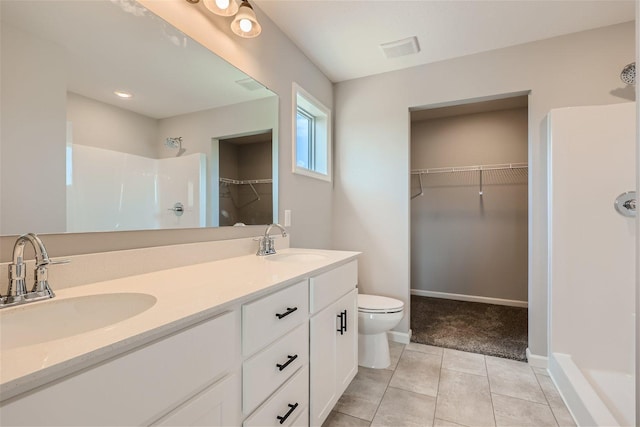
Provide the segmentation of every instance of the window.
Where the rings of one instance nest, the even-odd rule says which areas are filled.
[[[319,102],[300,87],[294,83],[294,103],[295,119],[293,131],[293,139],[294,143],[293,152],[293,172],[304,175],[324,180],[331,181],[331,130],[330,123],[331,111]]]

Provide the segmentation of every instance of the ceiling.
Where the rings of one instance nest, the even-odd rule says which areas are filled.
[[[65,64],[67,75],[67,90],[150,117],[158,119],[274,96],[272,92],[257,83],[248,88],[236,83],[249,79],[249,83],[256,83],[245,74],[185,35],[132,0],[90,1],[64,0],[57,1],[43,0],[2,0],[0,4],[2,25],[34,36],[45,41]],[[133,93],[133,98],[124,100],[114,96],[115,89]]]
[[[618,0],[418,0],[411,1],[389,0],[253,0],[262,11],[318,66],[331,81],[338,82],[525,43],[557,36],[634,20],[635,16],[634,1]],[[407,38],[417,36],[420,49],[420,53],[390,59],[386,58],[379,45]]]

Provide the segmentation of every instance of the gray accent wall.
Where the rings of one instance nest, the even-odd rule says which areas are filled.
[[[411,289],[415,290],[523,301],[527,301],[527,173],[524,169],[483,171],[483,196],[479,195],[479,172],[459,172],[422,175],[423,195],[413,199],[411,203]],[[527,107],[411,122],[411,169],[437,168],[527,162]],[[420,191],[418,176],[413,174],[411,182],[412,195]]]

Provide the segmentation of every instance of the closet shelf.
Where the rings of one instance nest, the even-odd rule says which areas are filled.
[[[469,166],[447,167],[438,168],[418,169],[411,170],[411,175],[418,175],[419,183],[419,192],[410,196],[411,200],[415,199],[417,197],[424,195],[424,188],[422,178],[423,175],[461,172],[478,172],[479,180],[479,196],[483,197],[484,172],[506,170],[525,170],[519,173],[527,175],[528,163],[508,163],[506,164],[499,164],[479,165]],[[489,177],[492,174],[488,174]]]
[[[270,184],[274,181],[271,179],[256,179],[242,180],[238,180],[227,178],[220,177],[219,180],[221,183],[229,185],[229,184],[238,185],[249,185],[254,194],[254,199],[250,200],[242,205],[238,205],[233,199],[233,197],[229,194],[235,207],[237,208],[241,208],[246,206],[257,201],[261,200],[260,196],[256,189],[255,190],[254,184]]]
[[[500,164],[480,165],[468,166],[446,167],[437,168],[417,169],[411,170],[411,175],[417,175],[439,173],[468,172],[471,171],[502,170],[509,169],[524,169],[528,168],[528,163],[508,163],[506,164]]]
[[[273,182],[273,180],[271,179],[258,179],[242,180],[238,180],[227,178],[220,177],[219,180],[220,182],[228,184],[242,185],[261,184],[268,184]]]

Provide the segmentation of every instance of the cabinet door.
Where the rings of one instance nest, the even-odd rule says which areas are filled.
[[[336,387],[337,397],[341,396],[356,374],[358,363],[358,344],[357,290],[354,289],[335,303],[336,311],[338,316],[344,316],[342,333],[336,332]]]
[[[310,319],[310,425],[319,427],[327,417],[337,400],[336,387],[336,336],[339,323],[334,303]]]
[[[240,401],[241,397],[240,384],[240,379],[238,374],[233,374],[220,381],[194,397],[184,404],[153,425],[158,426],[231,426],[240,424]]]

